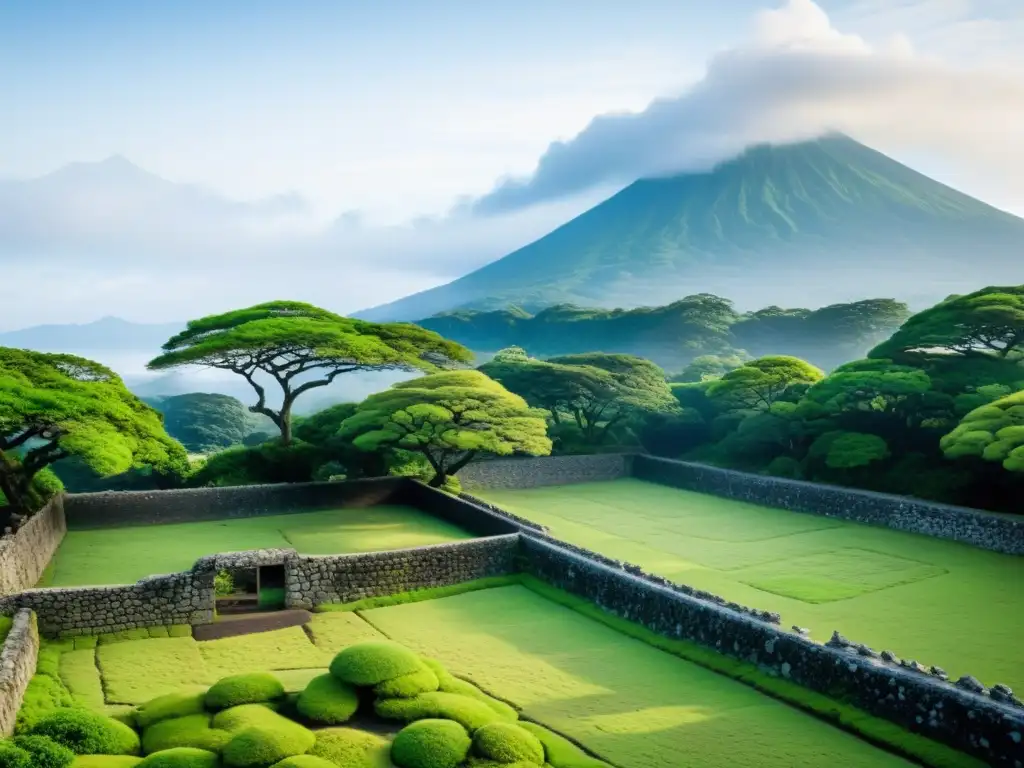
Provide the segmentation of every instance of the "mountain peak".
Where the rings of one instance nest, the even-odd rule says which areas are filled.
[[[583,306],[622,307],[670,303],[687,294],[708,293],[731,296],[741,306],[756,307],[765,305],[816,306],[893,293],[892,286],[906,285],[900,299],[927,294],[937,300],[968,285],[1024,279],[1024,262],[1015,256],[1024,237],[1024,221],[950,188],[839,132],[806,141],[755,146],[708,171],[640,180],[542,238],[454,282],[358,315],[370,320],[417,320],[451,308],[494,309],[516,303],[533,311],[552,304],[575,303]]]

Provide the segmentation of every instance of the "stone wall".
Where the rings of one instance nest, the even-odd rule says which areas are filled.
[[[11,735],[14,730],[16,715],[23,699],[24,692],[36,668],[39,646],[39,637],[35,617],[30,610],[23,609],[16,612],[13,617],[13,624],[0,653],[0,736],[6,737]]]
[[[628,476],[630,472],[631,454],[596,454],[591,455],[501,459],[472,463],[460,470],[457,476],[463,488],[468,491],[486,488],[517,489],[574,483],[606,481]]]
[[[458,497],[431,487],[421,482],[410,480],[399,492],[395,498],[398,502],[412,506],[449,522],[477,536],[499,536],[517,532],[524,526],[537,528],[534,524],[483,503],[466,494]]]
[[[282,514],[328,508],[364,507],[395,502],[394,497],[407,482],[406,478],[390,477],[342,482],[326,482],[129,492],[105,492],[67,495],[64,500],[64,511],[68,527],[74,529],[123,526],[133,524],[176,523]]]
[[[529,535],[521,536],[522,562],[528,572],[553,585],[584,598],[612,613],[668,637],[690,640],[837,699],[998,766],[1020,766],[1024,761],[1024,709],[1002,685],[986,690],[973,678],[965,677],[955,683],[948,683],[940,670],[927,670],[850,642],[837,635],[827,645],[819,645],[807,637],[724,606],[687,595]]]
[[[342,603],[422,589],[452,585],[483,578],[510,574],[516,572],[519,535],[502,536],[385,552],[330,556],[301,556],[290,559],[285,564],[286,574],[287,606],[311,608],[324,603]]]
[[[35,586],[66,533],[65,520],[61,495],[52,499],[45,507],[32,517],[15,533],[0,539],[0,595],[7,595]]]
[[[967,543],[977,547],[1009,554],[1024,555],[1024,517],[1020,517],[932,503],[916,499],[726,470],[693,463],[637,455],[633,461],[632,472],[634,477],[671,486],[794,511],[834,517]]]

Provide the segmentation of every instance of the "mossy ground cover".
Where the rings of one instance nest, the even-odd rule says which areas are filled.
[[[818,641],[825,641],[836,628],[855,641],[944,668],[953,678],[969,673],[989,685],[999,682],[1024,689],[1024,665],[1020,664],[1019,639],[1024,633],[1024,593],[1019,588],[1024,571],[1021,558],[981,550],[955,542],[770,508],[627,479],[611,482],[480,493],[488,501],[549,527],[554,536],[620,560],[635,563],[654,573],[752,607],[779,612],[785,625],[807,626]]]
[[[569,736],[611,763],[626,768],[675,768],[679,766],[822,766],[904,766],[908,763],[747,687],[626,636],[521,587],[505,587],[435,600],[367,610],[362,615],[383,633],[417,651],[441,660],[453,673],[471,680],[487,691],[520,707],[524,716]]]
[[[39,586],[53,587],[133,583],[144,576],[188,570],[200,556],[220,552],[267,548],[292,548],[303,554],[318,555],[352,553],[407,548],[470,538],[470,534],[451,524],[411,507],[385,505],[360,509],[344,509],[193,523],[69,531]]]

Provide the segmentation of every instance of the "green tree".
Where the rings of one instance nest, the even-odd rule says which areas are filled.
[[[1024,352],[1024,285],[1004,287],[988,287],[970,294],[952,297],[931,308],[914,315],[887,341],[881,344],[869,353],[869,357],[901,360],[909,354],[919,354],[936,350],[951,354],[967,355],[988,354],[1003,358]]]
[[[357,407],[354,414],[341,423],[338,434],[361,450],[371,452],[398,449],[420,453],[426,458],[434,472],[430,485],[440,487],[464,466],[481,455],[505,456],[514,454],[545,455],[551,451],[544,414],[529,407],[525,401],[479,371],[455,371],[429,375],[394,385],[388,390],[372,395]]]
[[[890,454],[886,441],[877,435],[867,433],[847,431],[836,431],[823,434],[810,446],[809,455],[813,458],[820,458],[828,468],[836,470],[846,470],[864,467],[872,463],[886,459]]]
[[[940,440],[940,446],[947,458],[978,457],[986,461],[1001,463],[1004,469],[1013,472],[1024,472],[1024,391],[1020,391],[971,411],[963,418],[958,426]]]
[[[669,380],[675,383],[692,383],[719,379],[727,373],[743,365],[743,359],[738,355],[702,355],[693,359],[681,372]]]
[[[633,416],[643,413],[678,413],[678,403],[666,381],[662,369],[647,360],[629,355],[599,353],[560,356],[546,361],[530,360],[525,362],[491,363],[481,366],[480,370],[523,398],[532,406],[548,410],[556,424],[561,424],[565,414],[572,418],[587,443],[594,445],[601,444],[614,428]]]
[[[309,304],[290,301],[275,301],[188,322],[187,329],[172,338],[163,346],[164,353],[147,364],[150,369],[159,370],[186,365],[197,365],[230,371],[244,377],[256,393],[257,401],[249,410],[269,417],[279,429],[284,445],[291,443],[291,414],[296,399],[308,390],[329,385],[341,374],[359,371],[399,370],[432,372],[453,363],[468,362],[472,356],[466,348],[412,324],[377,324],[340,316]],[[279,407],[273,409],[268,402],[265,384],[269,380],[279,387],[282,399]]]
[[[49,466],[73,455],[99,475],[108,476],[145,466],[169,470],[188,466],[184,448],[165,433],[159,413],[132,394],[114,372],[95,362],[76,356],[0,348],[0,489],[13,513],[24,515],[34,513],[46,500],[46,491],[54,488]]]
[[[783,397],[790,388],[800,384],[810,384],[821,380],[825,376],[821,370],[801,359],[788,356],[767,356],[750,361],[727,373],[720,379],[711,383],[707,390],[708,396],[735,408],[766,410]]]
[[[181,442],[187,450],[196,453],[206,453],[242,443],[250,431],[250,414],[242,402],[231,396],[212,393],[190,393],[153,399],[146,401],[163,414],[165,428],[169,435]]]

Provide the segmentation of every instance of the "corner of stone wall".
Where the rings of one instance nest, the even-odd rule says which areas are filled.
[[[25,690],[35,671],[39,648],[39,634],[35,615],[30,609],[22,608],[15,612],[11,629],[0,653],[0,736],[10,736],[14,729],[16,716],[22,702]]]
[[[66,534],[66,524],[63,505],[63,494],[57,494],[41,510],[34,515],[16,532],[0,539],[0,595],[10,595],[32,587],[37,583]]]

